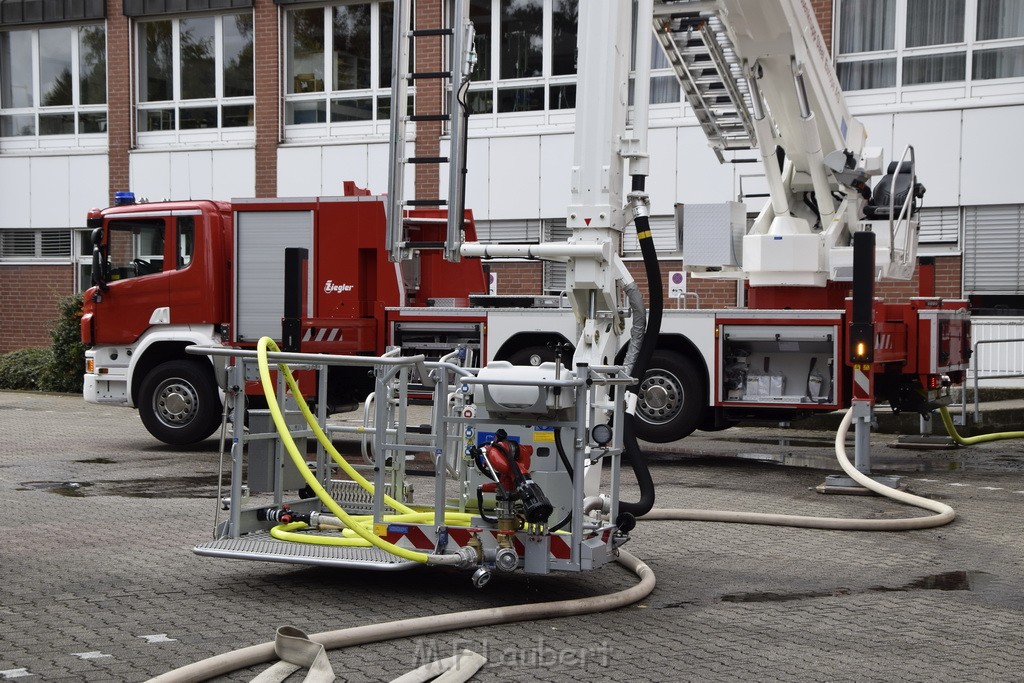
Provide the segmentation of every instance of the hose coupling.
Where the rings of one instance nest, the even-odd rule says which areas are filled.
[[[627,194],[627,206],[632,213],[634,219],[645,217],[649,217],[650,211],[649,195],[645,192],[641,191],[632,191]]]
[[[495,566],[500,570],[506,572],[512,572],[518,567],[519,559],[518,554],[514,548],[510,547],[505,547],[497,549],[494,559]]]
[[[459,558],[455,566],[461,569],[468,569],[479,565],[479,560],[478,555],[475,549],[469,546],[465,546],[459,548],[454,554]]]
[[[289,505],[286,504],[279,507],[275,507],[262,509],[257,512],[257,517],[258,521],[263,521],[272,522],[280,524],[289,524],[295,522],[302,522],[309,523],[309,514],[298,513],[292,510]]]

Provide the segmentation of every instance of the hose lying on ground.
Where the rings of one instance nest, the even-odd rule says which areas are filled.
[[[643,599],[654,590],[656,579],[650,568],[629,552],[619,548],[618,562],[636,574],[640,581],[632,587],[612,594],[587,598],[465,611],[452,614],[434,615],[313,634],[309,639],[331,649],[452,630],[505,623],[589,614],[623,607]],[[852,420],[852,412],[847,411],[835,438],[835,450],[840,466],[853,480],[872,491],[899,502],[936,512],[928,517],[897,519],[862,519],[820,518],[790,515],[701,510],[671,509],[655,510],[640,518],[645,521],[706,521],[773,525],[825,529],[891,531],[930,528],[947,524],[955,519],[955,511],[949,505],[910,494],[879,484],[855,469],[845,453],[845,439]],[[178,683],[204,680],[275,659],[274,641],[244,648],[202,660],[151,679],[152,683]]]
[[[841,423],[835,439],[835,452],[840,465],[846,474],[860,485],[882,496],[937,513],[932,516],[897,519],[852,519],[725,511],[682,509],[670,509],[654,510],[639,519],[651,521],[684,520],[774,525],[822,529],[896,531],[938,527],[949,523],[955,518],[955,510],[946,504],[904,492],[878,483],[857,470],[850,462],[845,452],[845,441],[852,419],[852,411],[847,411]]]
[[[577,599],[470,610],[448,614],[432,615],[384,623],[347,628],[310,635],[309,640],[323,644],[326,649],[334,649],[420,635],[505,623],[582,615],[612,610],[632,604],[646,597],[653,591],[656,581],[653,571],[645,564],[627,551],[619,549],[618,562],[635,574],[641,580],[632,587],[610,594]],[[181,683],[205,680],[273,660],[275,656],[274,642],[267,642],[214,656],[161,675],[151,679],[151,683]]]
[[[939,410],[942,421],[949,435],[956,444],[963,446],[967,446],[992,441],[1008,439],[1024,438],[1024,431],[1015,431],[996,433],[978,435],[970,437],[963,437],[957,431],[947,408],[943,405]]]

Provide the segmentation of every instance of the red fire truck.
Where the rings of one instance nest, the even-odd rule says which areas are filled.
[[[122,205],[89,213],[94,242],[93,287],[86,292],[80,335],[87,346],[84,397],[89,402],[135,406],[150,433],[168,444],[187,444],[207,438],[220,423],[221,404],[215,367],[207,358],[188,355],[184,349],[191,344],[253,346],[265,334],[281,340],[285,305],[285,250],[305,249],[308,256],[296,332],[302,351],[350,355],[380,355],[389,341],[387,307],[466,304],[469,294],[486,292],[487,284],[479,259],[445,262],[438,251],[424,252],[415,262],[391,263],[384,248],[384,201],[346,183],[346,197],[169,202]],[[372,385],[363,371],[335,367],[329,381],[329,405],[349,404],[364,397]],[[460,326],[447,324],[442,316],[417,334],[448,346],[459,342]],[[426,242],[444,225],[443,211],[421,210],[413,217]],[[466,234],[475,235],[471,217],[467,214]]]

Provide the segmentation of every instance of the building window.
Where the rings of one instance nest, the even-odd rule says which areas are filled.
[[[3,147],[101,145],[105,143],[107,113],[106,102],[106,50],[104,25],[89,25],[0,31],[0,138],[7,139]]]
[[[290,10],[285,13],[285,121],[287,125],[320,124],[319,132],[327,133],[357,129],[353,124],[390,120],[390,106],[392,34],[394,17],[392,2],[358,2],[330,6]]]
[[[949,84],[980,84],[999,79],[1024,78],[1024,3],[1020,0],[839,0],[837,20],[837,70],[842,87],[849,92]]]
[[[1019,228],[1024,222],[1024,204],[1007,205],[975,206],[964,207],[964,292],[971,295],[1024,296],[1024,239]]]
[[[253,53],[253,16],[248,13],[139,21],[138,26],[138,129],[142,140],[149,133],[184,131],[212,131],[253,127],[254,100]],[[194,136],[206,140],[211,136]],[[153,139],[166,137],[151,135]]]
[[[6,263],[55,264],[68,264],[71,259],[71,231],[67,229],[0,229],[0,262]]]
[[[471,112],[475,114],[499,114],[568,109],[575,108],[577,61],[576,47],[577,41],[578,0],[470,0],[470,13],[476,32],[477,67],[473,74],[468,101]]]

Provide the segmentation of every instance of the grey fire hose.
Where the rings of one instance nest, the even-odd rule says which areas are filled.
[[[472,610],[348,628],[310,635],[309,640],[321,644],[328,650],[426,634],[498,624],[596,613],[624,607],[642,599],[653,591],[656,581],[652,569],[627,551],[620,549],[618,562],[635,574],[641,580],[632,587],[610,594],[577,599]],[[180,683],[201,681],[276,659],[274,642],[267,642],[211,657],[153,678],[150,683]]]

